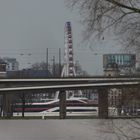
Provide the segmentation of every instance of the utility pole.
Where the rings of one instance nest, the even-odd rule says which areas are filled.
[[[59,48],[59,75],[61,78],[61,48]]]
[[[46,71],[48,71],[48,47],[46,50]]]
[[[53,75],[55,78],[55,56],[54,55],[52,60],[53,62]]]

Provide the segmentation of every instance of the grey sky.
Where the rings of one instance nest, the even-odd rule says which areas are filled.
[[[28,66],[35,62],[45,61],[46,55],[45,57],[46,48],[50,48],[49,49],[50,62],[52,57],[58,53],[58,48],[64,49],[64,25],[67,20],[72,22],[74,44],[73,45],[74,50],[75,60],[78,60],[81,64],[84,70],[88,71],[91,74],[102,74],[102,54],[107,53],[114,52],[115,48],[111,46],[117,46],[106,36],[104,41],[97,42],[94,41],[91,45],[93,47],[93,51],[89,50],[89,46],[84,46],[81,41],[82,39],[81,33],[83,29],[79,22],[80,18],[79,19],[78,13],[70,11],[65,5],[63,0],[0,0],[0,53],[1,57],[5,56],[14,57],[20,62],[20,66],[23,67]],[[27,55],[31,52],[31,56]],[[98,55],[94,55],[94,53],[98,53]],[[25,54],[22,56],[19,54]]]

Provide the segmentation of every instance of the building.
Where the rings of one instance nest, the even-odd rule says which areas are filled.
[[[120,104],[121,103],[122,91],[121,89],[120,89],[113,88],[109,90],[108,99],[109,103],[108,101],[110,107],[118,107]]]
[[[118,67],[118,64],[114,63],[108,63],[104,69],[104,72],[105,76],[109,76],[114,77],[118,76],[120,73],[120,71]]]
[[[105,69],[107,65],[107,64],[112,63],[116,63],[118,66],[119,72],[120,70],[120,75],[125,75],[134,73],[136,68],[136,55],[134,54],[104,54],[103,57],[103,68]]]
[[[5,78],[7,73],[6,72],[6,64],[4,60],[0,58],[0,78]]]
[[[12,58],[4,57],[3,59],[6,63],[6,71],[18,71],[19,69],[19,62],[15,59],[17,58]]]
[[[109,107],[113,107],[118,108],[121,102],[122,89],[121,91],[121,89],[111,88],[113,89],[109,89],[108,92],[108,103]],[[110,62],[105,65],[107,66],[104,66],[104,75],[107,76],[116,77],[120,75],[120,72],[118,64],[114,62]]]

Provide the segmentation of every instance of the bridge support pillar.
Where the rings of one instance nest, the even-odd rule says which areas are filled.
[[[102,88],[100,89],[99,89],[98,104],[98,115],[100,119],[107,119],[108,117],[108,89],[106,88]]]
[[[6,117],[11,117],[12,115],[11,101],[11,95],[7,94],[3,94],[3,116]]]
[[[60,114],[60,119],[65,119],[66,117],[66,95],[65,91],[60,91],[59,96],[59,101],[60,99],[59,104],[60,109],[59,116]]]

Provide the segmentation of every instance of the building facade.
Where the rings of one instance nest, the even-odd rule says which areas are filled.
[[[18,71],[19,69],[19,62],[15,59],[17,58],[13,58],[5,57],[3,59],[6,63],[6,71]]]
[[[112,88],[108,90],[108,103],[109,107],[113,107],[118,108],[121,102],[121,100],[122,90],[120,89],[114,88]],[[105,76],[116,77],[120,75],[120,72],[118,64],[114,62],[109,62],[109,64],[108,62],[104,68],[104,74]]]
[[[4,60],[0,58],[0,78],[5,78],[7,74],[6,71],[6,65],[5,61],[2,61]]]
[[[118,64],[114,63],[108,63],[104,69],[104,73],[106,77],[107,76],[115,77],[120,75],[120,71],[118,67]]]
[[[136,55],[134,54],[104,54],[103,57],[103,68],[105,69],[107,64],[112,63],[116,63],[118,66],[119,72],[120,70],[120,76],[121,74],[124,75],[131,74],[135,72],[136,66]]]
[[[113,88],[109,90],[108,99],[109,103],[108,101],[110,107],[118,107],[121,103],[122,94],[122,90],[120,89]]]

